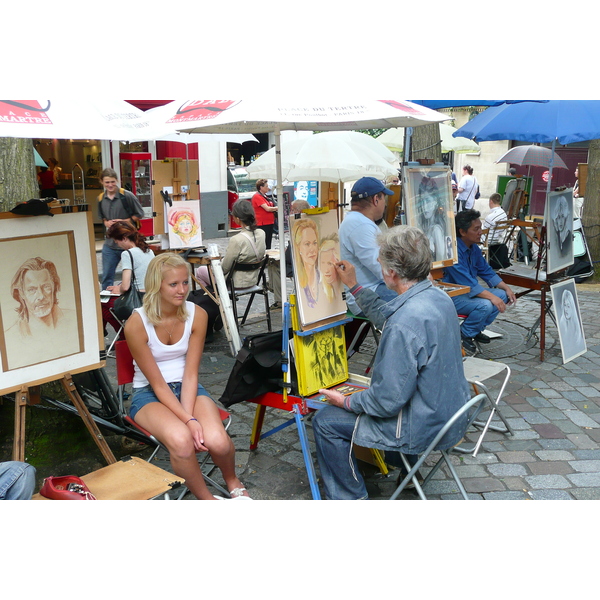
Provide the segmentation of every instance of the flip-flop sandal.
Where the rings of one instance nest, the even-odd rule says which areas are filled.
[[[230,491],[229,493],[231,497],[232,500],[253,500],[249,496],[245,496],[243,492],[247,491],[246,488],[234,488],[236,489]]]

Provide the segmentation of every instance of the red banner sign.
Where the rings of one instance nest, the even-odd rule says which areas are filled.
[[[185,103],[177,110],[176,114],[167,121],[169,123],[180,123],[192,121],[198,121],[211,119],[216,117],[226,110],[236,105],[239,101],[233,100],[193,100]]]
[[[0,100],[0,122],[9,123],[13,122],[23,124],[23,123],[36,124],[53,124],[47,113],[51,104],[49,100],[44,101],[43,107],[38,100]]]

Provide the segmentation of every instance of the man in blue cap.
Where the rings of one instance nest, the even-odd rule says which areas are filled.
[[[387,287],[384,281],[381,265],[378,261],[379,249],[376,237],[382,232],[375,222],[383,218],[386,208],[387,196],[394,193],[381,182],[373,177],[363,177],[356,182],[351,191],[351,211],[346,215],[339,228],[340,250],[342,260],[347,260],[355,267],[358,286],[373,290],[386,302],[395,298],[398,294]],[[349,309],[356,315],[363,314],[351,295],[347,293],[347,301]]]

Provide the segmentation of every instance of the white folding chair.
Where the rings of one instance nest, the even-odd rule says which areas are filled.
[[[444,462],[456,483],[461,494],[465,500],[469,499],[466,491],[450,459],[450,454],[456,447],[440,451],[441,455],[421,484],[418,480],[418,470],[429,456],[436,448],[444,436],[457,420],[467,414],[467,417],[463,431],[463,435],[474,421],[483,407],[487,399],[486,394],[479,394],[470,400],[457,411],[453,415],[440,430],[428,447],[413,466],[410,465],[405,455],[400,453],[401,458],[408,473],[402,480],[389,500],[395,500],[407,485],[412,481],[419,496],[423,500],[427,499],[422,488],[426,486]]]
[[[486,421],[473,421],[473,425],[482,430],[473,448],[467,448],[459,446],[454,449],[460,453],[477,455],[488,429],[502,433],[514,435],[513,431],[505,417],[503,416],[499,407],[499,403],[510,378],[511,370],[505,363],[472,357],[463,357],[463,363],[466,380],[473,386],[475,393],[483,393],[487,397],[490,412]],[[493,394],[483,382],[504,372],[504,378],[495,399]],[[496,413],[504,425],[492,425],[492,419]]]

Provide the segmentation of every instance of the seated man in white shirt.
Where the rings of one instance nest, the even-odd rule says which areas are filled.
[[[511,265],[508,255],[508,250],[503,238],[507,229],[497,229],[497,224],[507,220],[507,215],[501,206],[502,200],[502,196],[498,193],[493,193],[489,199],[489,204],[490,212],[486,217],[483,223],[483,229],[490,232],[482,236],[482,242],[485,242],[487,236],[488,254],[488,261],[491,267],[496,270],[501,268],[505,268]]]

